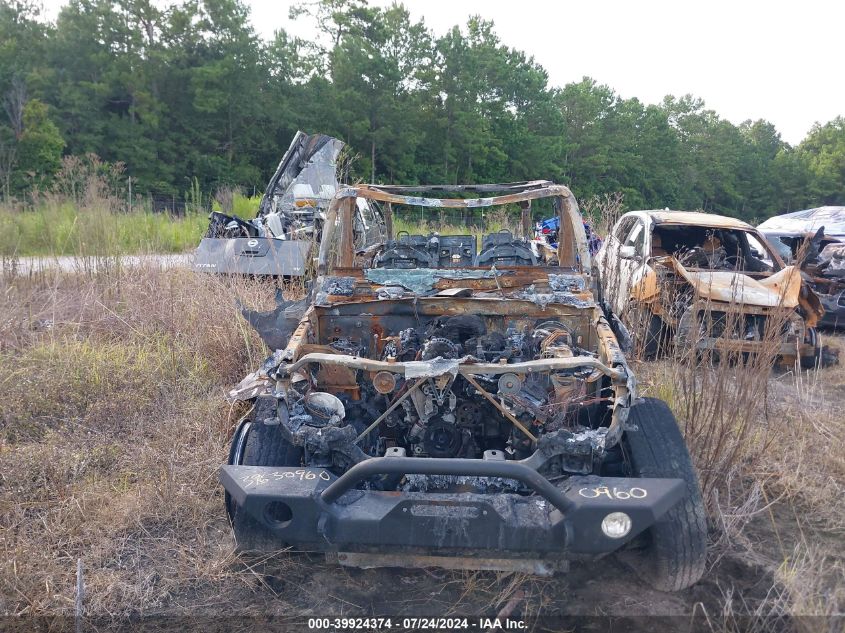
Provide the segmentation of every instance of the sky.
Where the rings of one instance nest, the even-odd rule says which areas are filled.
[[[784,140],[794,145],[801,141],[815,122],[824,123],[845,112],[845,2],[838,0],[769,1],[747,0],[579,0],[575,2],[527,0],[403,0],[413,19],[422,19],[438,36],[475,14],[494,22],[502,43],[527,52],[548,71],[550,86],[561,86],[588,76],[612,88],[623,98],[635,97],[646,103],[659,103],[667,93],[679,96],[689,93],[704,100],[707,107],[736,124],[748,119],[765,119],[774,123]],[[253,25],[259,34],[269,39],[279,27],[301,36],[305,24],[288,20],[290,2],[277,0],[242,0],[252,8]],[[55,17],[64,0],[44,0],[46,18]],[[390,0],[370,0],[371,5],[388,6]]]

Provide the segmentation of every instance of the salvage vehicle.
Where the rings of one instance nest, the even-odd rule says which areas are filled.
[[[223,273],[291,278],[305,276],[314,271],[311,262],[328,206],[338,187],[337,162],[344,145],[341,140],[322,134],[309,135],[300,131],[296,134],[269,182],[260,202],[256,218],[248,220],[218,212],[211,212],[209,227],[194,255],[194,268],[201,272]],[[360,247],[383,239],[383,223],[377,205],[362,201],[354,216],[354,234]]]
[[[698,481],[676,420],[665,402],[638,397],[636,383],[607,314],[596,300],[597,280],[576,200],[568,188],[543,181],[489,185],[407,187],[363,185],[340,189],[329,207],[314,280],[308,297],[295,303],[280,299],[276,311],[245,313],[275,352],[230,393],[230,399],[253,405],[233,436],[229,459],[220,474],[237,543],[244,550],[275,550],[287,545],[299,550],[319,551],[340,564],[363,567],[436,567],[554,573],[575,560],[594,560],[614,553],[656,588],[678,591],[696,582],[703,574],[706,550],[706,522]],[[526,239],[505,231],[484,235],[478,250],[475,235],[428,236],[391,233],[393,208],[499,208],[516,211],[526,201],[546,201],[557,211],[560,222],[557,265],[536,261]],[[380,246],[364,253],[354,248],[350,221],[360,198],[382,204],[389,238]]]
[[[747,355],[761,352],[773,344],[777,346],[776,358],[786,365],[800,362],[803,367],[815,367],[821,356],[821,340],[816,327],[825,313],[817,296],[803,280],[798,266],[787,266],[758,231],[743,221],[702,212],[659,211],[634,211],[624,214],[611,231],[596,258],[604,296],[613,312],[627,325],[644,357],[653,358],[673,343],[690,346],[699,351],[710,350],[715,355]]]
[[[835,327],[845,325],[845,207],[827,206],[784,214],[770,218],[757,227],[787,262],[795,262],[802,270],[805,280],[819,298],[826,312],[819,325]]]

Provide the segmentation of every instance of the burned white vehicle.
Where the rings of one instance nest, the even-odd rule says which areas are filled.
[[[825,311],[797,266],[786,266],[764,237],[753,227],[736,219],[707,213],[663,210],[641,210],[626,213],[618,220],[596,257],[604,297],[609,307],[626,323],[644,357],[653,358],[674,347],[731,359],[774,352],[781,365],[792,366],[797,362],[806,369],[818,366],[822,357],[822,342],[816,328]]]
[[[254,219],[246,220],[219,212],[212,212],[208,229],[194,255],[193,267],[200,272],[222,273],[290,278],[306,276],[313,271],[312,260],[319,242],[326,210],[338,187],[338,159],[345,144],[338,139],[322,134],[308,134],[297,132],[267,186]],[[384,228],[378,206],[362,200],[354,216],[354,234],[359,247],[382,240]]]
[[[824,309],[824,314],[819,323],[821,326],[840,327],[845,323],[845,206],[825,206],[780,215],[770,218],[757,227],[785,261],[799,265],[805,280],[818,297]]]
[[[220,472],[237,541],[243,549],[273,550],[285,546],[320,552],[345,565],[519,570],[543,575],[566,568],[570,560],[594,559],[617,552],[645,579],[663,590],[679,590],[696,582],[704,571],[706,527],[699,486],[687,449],[672,413],[662,401],[638,398],[635,382],[604,309],[595,302],[596,278],[577,202],[567,187],[541,181],[500,185],[421,187],[355,186],[339,190],[328,211],[319,258],[319,273],[308,299],[299,305],[281,302],[276,312],[247,314],[276,352],[229,395],[254,405],[234,434],[228,463]],[[535,261],[525,239],[503,231],[482,237],[480,249],[475,236],[403,235],[367,252],[355,250],[352,219],[359,199],[381,202],[389,232],[394,206],[425,208],[499,207],[518,211],[520,202],[545,200],[558,213],[561,228],[556,266]]]

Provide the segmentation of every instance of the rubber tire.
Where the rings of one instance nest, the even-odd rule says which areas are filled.
[[[231,439],[227,465],[241,465],[243,460],[243,451],[246,446],[239,446],[242,441],[244,445],[252,424],[251,416],[245,416],[239,423]],[[234,521],[235,510],[236,506],[229,492],[224,489],[224,500],[225,506],[230,523]]]
[[[706,562],[707,527],[704,505],[697,476],[684,440],[673,414],[665,402],[652,398],[645,398],[631,409],[628,422],[638,427],[638,431],[627,431],[623,439],[623,446],[634,476],[660,478],[681,478],[686,482],[687,494],[684,500],[670,510],[645,532],[645,550],[625,552],[627,560],[643,580],[662,591],[679,591],[696,583],[704,574]]]
[[[801,368],[807,370],[813,370],[821,367],[822,349],[821,336],[815,328],[811,328],[808,334],[814,344],[814,351],[812,355],[802,356],[799,358]]]
[[[284,438],[279,425],[264,425],[264,420],[269,417],[276,417],[278,402],[275,398],[258,398],[251,416],[251,420],[242,457],[240,464],[250,466],[268,466],[297,467],[302,465],[303,452],[302,447],[294,446]],[[236,504],[231,503],[231,520],[238,551],[269,551],[286,548],[286,544],[273,538],[264,526],[245,513]],[[233,442],[238,441],[235,435]]]

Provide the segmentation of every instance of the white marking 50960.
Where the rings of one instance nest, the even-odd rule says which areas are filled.
[[[609,499],[618,500],[639,499],[647,497],[647,490],[639,487],[632,487],[627,489],[614,487],[609,489],[607,486],[598,486],[596,487],[587,487],[579,489],[578,494],[583,497],[592,499],[601,496],[607,496]]]
[[[275,480],[290,479],[296,479],[300,481],[309,480],[313,480],[319,478],[326,481],[330,480],[330,474],[323,470],[321,470],[318,474],[311,470],[300,469],[293,471],[274,471],[271,475]]]
[[[328,482],[331,478],[330,474],[323,469],[317,473],[311,470],[298,469],[300,470],[276,471],[269,474],[269,477],[261,473],[247,475],[241,478],[244,483],[244,488],[256,487],[265,485],[271,482],[270,476],[273,481],[279,481],[287,479],[301,481],[320,479]]]

